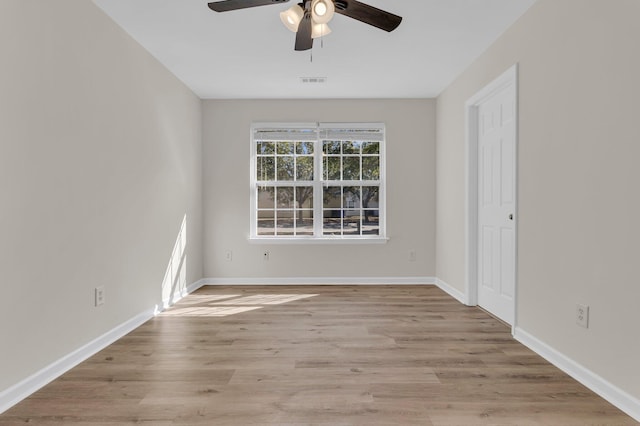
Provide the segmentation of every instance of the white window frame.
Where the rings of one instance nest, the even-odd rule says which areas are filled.
[[[377,122],[371,123],[320,123],[316,122],[294,123],[271,123],[260,122],[251,124],[250,135],[250,226],[249,241],[253,243],[285,244],[308,243],[363,243],[367,244],[384,243],[388,240],[386,225],[386,129],[384,123]],[[314,143],[314,153],[313,206],[314,216],[313,235],[302,236],[262,235],[257,235],[257,191],[259,184],[256,176],[258,155],[256,148],[255,134],[257,129],[309,129],[316,128],[316,139]],[[380,176],[378,181],[326,181],[338,184],[334,186],[361,186],[367,182],[377,182],[379,187],[378,202],[379,218],[378,229],[378,235],[323,235],[323,187],[328,185],[323,180],[323,154],[321,134],[321,129],[374,129],[382,132],[379,149],[380,165]]]

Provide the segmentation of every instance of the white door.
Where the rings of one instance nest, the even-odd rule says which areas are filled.
[[[507,323],[513,325],[515,306],[514,298],[515,286],[515,156],[516,130],[516,97],[514,85],[508,85],[478,105],[478,235],[478,304]]]

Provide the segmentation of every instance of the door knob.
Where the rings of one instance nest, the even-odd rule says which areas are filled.
[[[513,214],[509,214],[509,220],[513,220]]]

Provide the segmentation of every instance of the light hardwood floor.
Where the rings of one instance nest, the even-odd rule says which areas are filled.
[[[1,415],[0,424],[71,425],[110,425],[133,424],[166,425],[309,425],[630,425],[638,423],[512,339],[509,328],[477,308],[465,307],[434,286],[316,286],[238,287],[204,287]]]

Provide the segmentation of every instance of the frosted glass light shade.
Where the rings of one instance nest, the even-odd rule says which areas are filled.
[[[330,34],[332,31],[328,26],[327,24],[321,24],[313,23],[312,28],[312,33],[311,35],[313,39],[320,37]]]
[[[297,4],[286,10],[280,13],[280,18],[283,23],[289,30],[293,32],[297,32],[300,23],[304,15],[304,10]]]
[[[332,18],[335,12],[335,8],[333,0],[313,0],[311,7],[311,12],[314,23],[319,24],[325,24],[329,22]]]

